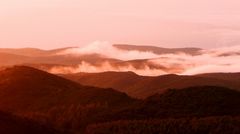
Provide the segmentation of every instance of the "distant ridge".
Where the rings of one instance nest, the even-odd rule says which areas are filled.
[[[33,57],[49,56],[54,55],[63,51],[73,48],[76,48],[74,47],[65,47],[67,48],[63,48],[48,50],[44,50],[36,48],[0,48],[0,52],[5,53],[13,54],[18,55]]]
[[[218,86],[231,88],[240,90],[240,73],[230,73],[232,74],[224,73],[219,73],[205,74],[189,76],[187,75],[179,75],[171,74],[158,76],[154,77],[144,76],[140,76],[133,73],[119,72],[108,72],[104,73],[91,73],[83,75],[79,74],[71,74],[61,75],[67,78],[73,80],[84,85],[89,85],[98,87],[109,88],[113,88],[118,90],[124,92],[133,97],[141,98],[145,98],[152,95],[156,93],[162,93],[168,89],[171,88],[179,89],[194,86]]]
[[[126,50],[134,50],[146,52],[149,51],[147,52],[152,52],[156,54],[168,54],[173,53],[171,54],[180,53],[184,53],[192,55],[197,55],[202,53],[199,52],[203,49],[199,48],[193,48],[189,47],[188,49],[188,47],[184,48],[165,48],[153,46],[141,46],[135,45],[119,44],[114,44],[113,46],[119,49]]]

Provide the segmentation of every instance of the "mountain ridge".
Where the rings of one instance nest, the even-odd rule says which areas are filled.
[[[115,44],[112,46],[122,50],[135,50],[145,52],[152,52],[156,54],[161,54],[178,53],[184,53],[192,55],[196,55],[200,54],[201,48],[188,47],[182,48],[166,48],[154,46],[143,46],[145,45],[141,46],[137,45],[119,44]]]
[[[240,73],[233,73],[236,75],[231,75],[228,77],[226,77],[227,73],[220,74],[224,78],[220,78],[216,73],[212,73],[213,76],[206,75],[181,75],[171,74],[156,76],[146,76],[132,75],[127,73],[117,72],[110,73],[91,73],[83,75],[75,74],[70,74],[60,75],[71,80],[75,81],[84,85],[89,85],[99,87],[109,88],[113,88],[122,92],[124,92],[133,97],[141,98],[145,98],[152,95],[156,93],[161,93],[170,88],[180,88],[178,89],[194,86],[220,86],[232,88],[236,89],[240,89],[240,84],[236,81],[239,81]]]

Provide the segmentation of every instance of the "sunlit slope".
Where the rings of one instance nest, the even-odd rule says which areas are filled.
[[[162,93],[168,89],[171,88],[179,89],[194,86],[218,86],[227,87],[235,89],[240,89],[240,85],[239,78],[240,77],[239,73],[234,73],[230,74],[224,73],[216,74],[218,73],[209,74],[195,75],[189,76],[191,75],[176,75],[172,74],[153,77],[141,76],[131,72],[106,72],[102,73],[88,73],[90,74],[84,73],[72,74],[62,75],[65,77],[80,83],[84,85],[89,85],[99,87],[109,88],[113,88],[126,93],[134,97],[141,98],[145,98],[152,95],[156,93]]]

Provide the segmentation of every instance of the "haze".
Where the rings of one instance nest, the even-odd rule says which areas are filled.
[[[238,0],[204,0],[200,1],[192,0],[143,0],[139,1],[135,0],[122,0],[120,1],[106,0],[27,0],[22,1],[18,0],[0,0],[0,47],[12,47],[16,48],[25,47],[34,47],[48,49],[60,47],[77,46],[83,46],[88,44],[97,40],[103,41],[107,41],[111,43],[121,43],[143,45],[157,45],[163,47],[192,47],[213,48],[223,46],[229,46],[238,45],[240,41],[240,33],[239,29],[240,15],[240,11],[239,7],[240,3]]]

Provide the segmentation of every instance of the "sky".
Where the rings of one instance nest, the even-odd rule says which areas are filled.
[[[10,48],[33,47],[47,49],[74,46],[84,46],[96,41],[105,41],[116,44],[154,45],[164,47],[190,47],[213,48],[225,46],[230,46],[239,45],[240,41],[240,1],[238,0],[158,0],[0,0],[0,48]]]

